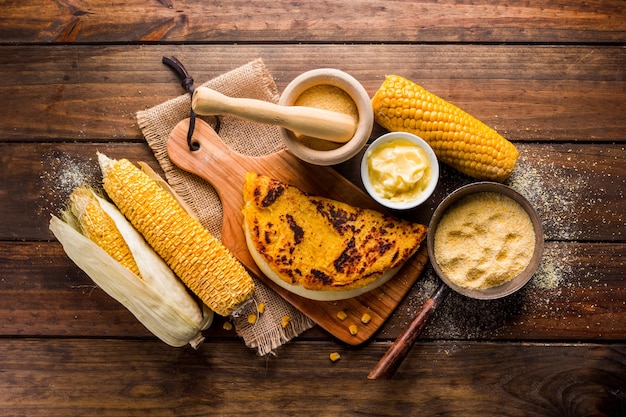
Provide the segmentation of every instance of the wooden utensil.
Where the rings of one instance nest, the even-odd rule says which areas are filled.
[[[395,277],[380,287],[360,296],[346,300],[329,302],[315,301],[298,296],[280,287],[262,274],[248,251],[243,230],[243,186],[246,172],[257,172],[291,184],[309,193],[342,201],[355,206],[382,210],[371,198],[332,168],[308,164],[301,161],[285,150],[261,157],[252,157],[240,154],[227,147],[211,127],[201,119],[197,119],[193,138],[199,145],[198,151],[189,151],[186,137],[189,123],[188,119],[180,122],[173,130],[168,141],[167,148],[171,161],[181,169],[194,173],[207,181],[215,188],[222,202],[223,212],[222,241],[245,266],[276,292],[334,336],[348,344],[357,345],[369,339],[380,327],[404,297],[422,271],[428,259],[425,242],[417,252],[400,270]],[[366,325],[360,322],[361,315],[367,312],[372,320]],[[357,324],[359,331],[353,336],[348,329],[349,324]],[[345,311],[349,317],[342,321],[337,318],[338,311]]]
[[[233,115],[252,122],[277,125],[303,135],[339,143],[348,142],[354,135],[356,128],[355,118],[347,114],[306,106],[283,106],[266,101],[246,98],[235,98],[229,97],[207,87],[198,87],[193,94],[192,103],[192,109],[199,115]]]
[[[426,300],[411,322],[403,331],[381,359],[368,375],[368,379],[390,379],[398,368],[407,355],[417,338],[424,328],[428,321],[442,301],[449,292],[449,288],[446,284],[442,283],[429,299]]]

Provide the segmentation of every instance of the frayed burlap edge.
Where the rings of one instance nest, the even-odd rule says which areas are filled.
[[[221,238],[221,230],[223,214],[221,202],[216,192],[210,184],[198,177],[180,169],[171,162],[167,153],[167,141],[172,130],[181,120],[189,117],[190,103],[189,95],[185,94],[148,109],[137,112],[137,122],[147,142],[164,172],[168,183],[193,211],[202,224],[217,238]],[[237,333],[248,347],[255,349],[261,355],[272,353],[277,348],[313,326],[314,322],[303,314],[255,277],[255,285],[254,302],[245,306],[232,319]],[[274,80],[261,59],[259,58],[202,84],[231,97],[248,97],[277,103],[279,96]],[[276,126],[264,125],[247,122],[237,118],[226,116],[221,118],[219,135],[225,143],[235,151],[252,156],[260,156],[274,153],[284,147]],[[257,307],[262,302],[266,307],[265,312],[261,314],[255,324],[248,323],[248,314],[257,314]],[[289,325],[283,328],[282,319],[285,315],[291,318]],[[206,121],[213,125],[214,119],[209,116]]]

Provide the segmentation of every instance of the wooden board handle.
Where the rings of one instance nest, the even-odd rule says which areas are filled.
[[[198,87],[194,92],[192,100],[192,107],[198,115],[233,115],[252,122],[277,125],[300,134],[339,143],[345,143],[353,137],[356,129],[356,124],[354,118],[347,114],[306,106],[284,106],[261,100],[245,98],[235,98],[229,97],[207,87]]]
[[[398,368],[410,350],[415,341],[438,306],[448,293],[449,287],[442,283],[435,292],[422,306],[411,322],[403,331],[381,359],[368,375],[368,379],[390,379]]]

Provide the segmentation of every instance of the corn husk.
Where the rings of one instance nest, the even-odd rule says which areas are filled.
[[[185,286],[114,205],[93,193],[93,197],[114,221],[129,247],[138,266],[141,278],[120,264],[104,250],[82,234],[78,220],[71,210],[64,211],[62,218],[53,215],[50,222],[50,229],[62,245],[68,257],[92,279],[104,291],[123,305],[152,333],[168,345],[179,347],[189,344],[196,349],[203,341],[202,331],[211,325],[214,314],[208,307],[201,305],[190,295]]]

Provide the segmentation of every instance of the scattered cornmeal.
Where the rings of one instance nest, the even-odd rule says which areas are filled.
[[[437,262],[446,276],[454,283],[464,288],[477,289],[485,289],[501,285],[509,281],[522,272],[529,263],[533,253],[535,242],[535,235],[533,225],[529,216],[522,206],[508,196],[492,192],[482,192],[466,196],[447,210],[442,217],[435,232],[434,245],[434,252]]]
[[[358,332],[358,328],[355,324],[351,324],[349,327],[349,331],[351,335],[356,335]]]
[[[340,354],[337,352],[331,352],[329,356],[331,361],[334,362],[335,362],[341,358]]]
[[[343,321],[344,320],[347,318],[347,314],[343,311],[339,311],[337,314],[337,317],[338,319]]]
[[[369,323],[371,319],[371,317],[368,313],[364,313],[361,318],[361,322],[365,324]]]
[[[308,88],[298,97],[294,103],[297,106],[303,106],[319,108],[326,110],[347,114],[353,116],[355,123],[358,123],[358,110],[355,103],[348,93],[338,87],[327,84],[322,84]],[[300,140],[307,146],[316,150],[333,150],[343,145],[340,143],[335,143],[310,137],[297,135]]]

